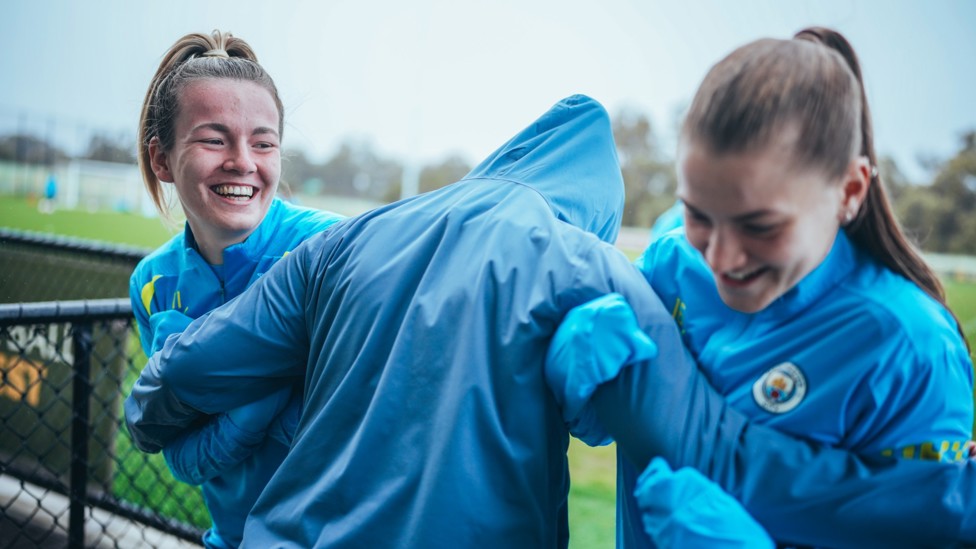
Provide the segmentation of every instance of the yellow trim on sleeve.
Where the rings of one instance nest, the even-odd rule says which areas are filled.
[[[905,459],[915,459],[937,461],[961,461],[969,459],[969,449],[970,443],[966,441],[952,441],[945,440],[934,442],[927,442],[916,445],[910,445],[895,449],[884,449],[880,455],[889,457],[896,456]]]
[[[154,285],[155,281],[162,277],[162,275],[155,275],[149,282],[144,285],[141,291],[141,299],[147,314],[151,315],[152,311],[150,309],[151,302],[155,292],[155,287]]]

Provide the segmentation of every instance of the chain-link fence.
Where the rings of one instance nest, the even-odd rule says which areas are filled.
[[[43,301],[114,298],[126,297],[128,293],[128,279],[136,263],[149,252],[140,248],[112,245],[77,239],[0,228],[0,303],[22,303]]]
[[[146,455],[133,448],[123,423],[122,402],[145,363],[126,294],[128,273],[143,253],[135,250],[0,231],[0,360],[0,423],[0,548],[77,547],[168,547],[196,545],[209,520],[198,489],[174,481],[160,455]],[[37,302],[41,299],[75,299],[82,297],[113,297],[109,299]]]

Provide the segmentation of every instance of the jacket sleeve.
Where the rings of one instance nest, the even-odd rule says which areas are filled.
[[[165,447],[163,453],[170,468],[176,478],[190,484],[200,484],[222,473],[247,458],[266,437],[271,435],[273,424],[280,422],[279,418],[292,396],[292,387],[286,387],[275,391],[255,402],[248,403],[214,417],[203,426],[187,432]]]
[[[620,294],[611,293],[574,308],[564,317],[550,343],[544,371],[547,383],[561,409],[564,420],[572,435],[592,446],[609,444],[612,440],[600,425],[589,402],[597,386],[616,377],[624,366],[642,360],[648,360],[657,355],[656,346],[637,324],[633,311]]]
[[[198,428],[183,433],[163,449],[165,460],[175,478],[187,484],[198,485],[206,482],[246,459],[264,439],[264,433],[255,433],[246,431],[236,426],[227,414],[220,414]]]
[[[976,492],[976,462],[938,463],[863,457],[794,438],[752,423],[726,403],[707,382],[682,343],[677,327],[659,301],[654,307],[634,308],[638,321],[658,346],[659,356],[624,369],[619,377],[597,388],[592,400],[601,424],[613,436],[620,448],[638,468],[644,468],[655,455],[665,458],[673,468],[692,466],[740,501],[778,542],[837,547],[915,547],[946,546],[961,542],[976,542],[976,502],[969,500]]]
[[[151,357],[124,404],[127,426],[137,447],[146,452],[157,452],[181,435],[184,430],[205,414],[219,414],[257,400],[300,379],[303,375],[308,356],[308,337],[305,322],[305,296],[310,257],[308,245],[302,245],[275,265],[250,288],[231,302],[197,319],[178,337],[169,338],[162,350]]]
[[[183,332],[193,320],[188,316],[181,312],[176,310],[167,310],[154,313],[148,317],[150,342],[151,348],[148,354],[150,355],[161,350],[169,336]]]

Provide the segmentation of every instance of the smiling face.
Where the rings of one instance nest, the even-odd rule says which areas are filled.
[[[174,146],[164,152],[155,138],[149,145],[152,169],[160,181],[174,184],[188,222],[202,254],[209,263],[222,264],[222,252],[225,247],[244,241],[256,228],[265,216],[276,191],[280,176],[279,113],[271,93],[254,82],[222,78],[192,81],[183,91],[176,121]]]
[[[753,151],[715,154],[707,147],[684,140],[679,155],[679,174],[678,195],[685,203],[687,239],[704,257],[711,269],[721,298],[730,308],[747,313],[759,312],[789,290],[821,263],[831,248],[843,217],[864,195],[851,194],[852,186],[843,180],[831,181],[821,170],[801,169],[793,164],[789,146],[774,138],[773,144]],[[859,176],[862,161],[853,161],[849,174]]]

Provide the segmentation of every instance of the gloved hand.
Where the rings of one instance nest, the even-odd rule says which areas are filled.
[[[167,338],[171,335],[181,333],[192,323],[193,319],[181,312],[176,310],[168,310],[152,314],[149,319],[151,333],[153,334],[151,351],[154,353],[163,348]]]
[[[573,435],[592,445],[609,443],[610,438],[603,430],[587,403],[598,386],[616,377],[623,367],[638,361],[648,360],[657,356],[657,346],[639,327],[632,309],[621,295],[612,293],[593,300],[570,311],[563,320],[550,344],[546,359],[545,372],[547,383],[561,408],[563,417]]]
[[[655,457],[638,480],[634,494],[640,509],[645,530],[658,547],[688,547],[771,549],[776,546],[766,532],[734,498],[694,469],[686,467],[673,471],[663,458]]]
[[[288,403],[293,389],[289,386],[278,390],[257,401],[246,404],[227,412],[228,417],[235,426],[250,433],[265,433],[275,419]]]

